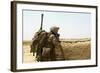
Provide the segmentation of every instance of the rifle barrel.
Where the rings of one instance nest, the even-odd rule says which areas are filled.
[[[40,30],[42,30],[43,22],[43,16],[45,15],[41,14],[41,25]]]

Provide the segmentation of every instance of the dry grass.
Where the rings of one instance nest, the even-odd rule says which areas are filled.
[[[81,59],[79,60],[86,59],[90,59],[91,55],[90,50],[90,41],[86,41],[84,42],[70,43],[66,43],[62,42],[62,44],[65,56],[67,60],[78,60]]]
[[[77,60],[90,59],[91,57],[91,49],[90,45],[91,47],[90,39],[71,39],[67,40],[63,40],[62,39],[61,44],[63,48],[64,53],[66,60]],[[31,52],[30,54],[30,45],[31,41],[24,41],[23,44],[23,62],[28,63],[32,62],[36,62],[35,59],[35,58],[32,54]],[[61,53],[59,51],[56,52]]]

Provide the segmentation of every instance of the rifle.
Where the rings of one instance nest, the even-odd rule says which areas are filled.
[[[66,59],[64,53],[62,46],[60,44],[60,48],[63,58],[64,61]]]
[[[42,30],[43,22],[43,16],[45,15],[41,14],[41,23],[40,30]]]

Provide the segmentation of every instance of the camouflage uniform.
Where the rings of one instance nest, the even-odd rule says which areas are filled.
[[[59,27],[53,27],[50,29],[50,33],[47,35],[49,36],[47,41],[48,41],[46,44],[46,46],[47,48],[45,48],[44,49],[42,55],[43,53],[42,57],[43,55],[43,60],[50,61],[48,60],[52,61],[56,61],[57,60],[56,49],[60,49],[62,54],[62,55],[61,59],[64,60],[64,53],[62,49],[61,44],[59,38],[59,34],[58,33]],[[48,48],[48,49],[49,50],[45,51],[47,49]],[[45,53],[46,53],[46,54],[45,55]],[[47,56],[47,57],[46,58],[46,56]]]

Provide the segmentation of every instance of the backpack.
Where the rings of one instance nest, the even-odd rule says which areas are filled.
[[[49,34],[44,30],[39,30],[39,31],[35,33],[34,37],[32,38],[32,42],[30,46],[31,50],[30,51],[31,54],[33,51],[33,57],[35,52],[41,53],[40,52],[42,51],[37,49],[42,48],[43,48],[47,41],[48,37],[47,35]]]

